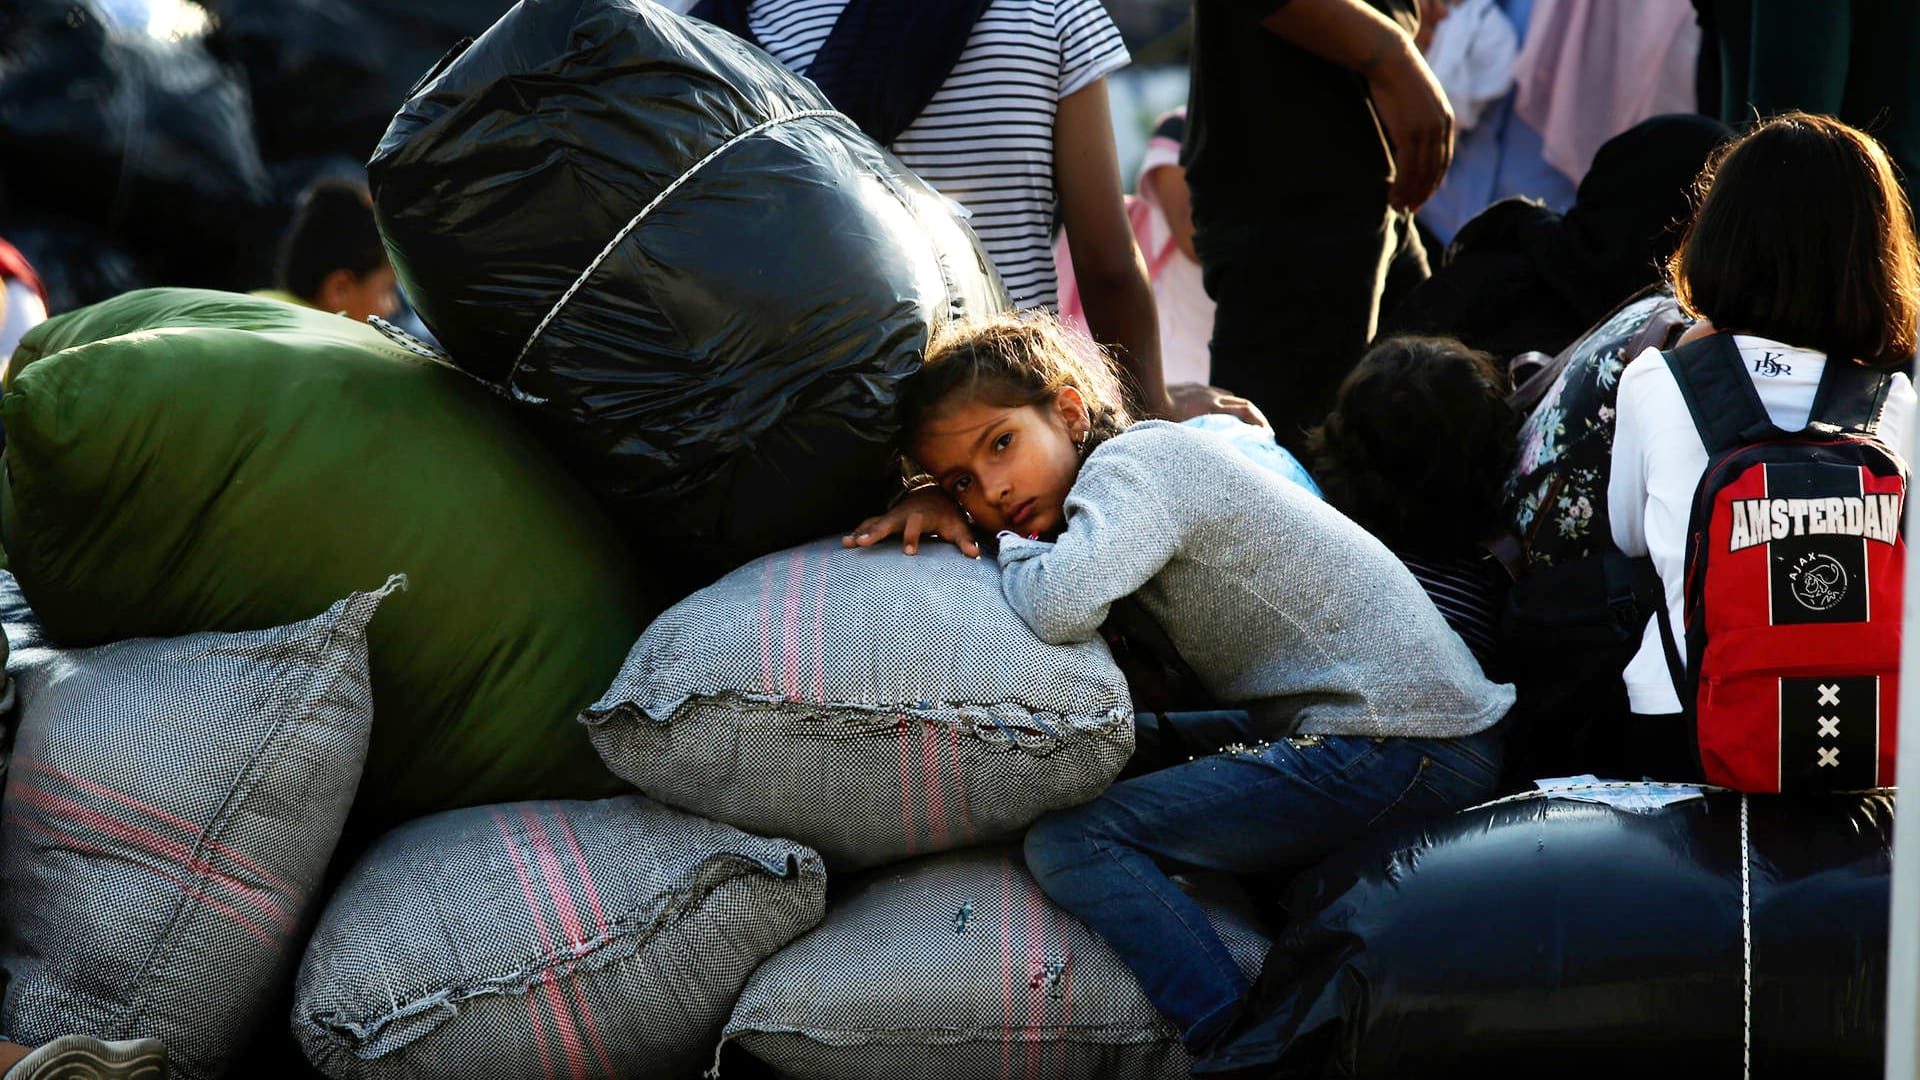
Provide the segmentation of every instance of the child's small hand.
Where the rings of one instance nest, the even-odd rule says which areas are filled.
[[[953,543],[965,554],[978,559],[981,550],[960,507],[942,489],[930,486],[910,493],[884,514],[864,520],[842,542],[845,547],[869,547],[897,533],[901,537],[905,553],[915,554],[922,537],[943,539]]]

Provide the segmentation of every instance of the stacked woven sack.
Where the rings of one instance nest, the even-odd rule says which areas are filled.
[[[195,1079],[223,1075],[270,1018],[262,1013],[291,975],[303,931],[358,782],[374,714],[367,639],[369,619],[397,594],[398,580],[376,592],[353,593],[310,618],[265,630],[129,640],[88,648],[50,647],[11,576],[0,575],[0,620],[4,620],[19,717],[0,820],[0,964],[8,978],[0,1009],[0,1032],[30,1046],[78,1032],[110,1039],[160,1037],[170,1050],[174,1075]]]
[[[1041,893],[1011,842],[1041,813],[1096,797],[1122,768],[1133,747],[1132,713],[1125,682],[1101,641],[1058,647],[1039,640],[1004,601],[996,565],[940,544],[910,558],[895,548],[847,549],[827,539],[744,566],[666,612],[638,641],[609,693],[582,717],[609,766],[649,794],[744,828],[794,837],[814,846],[839,878],[822,924],[765,963],[747,983],[724,1035],[787,1076],[908,1075],[955,1078],[997,1074],[1006,1060],[1045,1064],[1056,1076],[1184,1076],[1186,1053],[1113,953]],[[1226,905],[1211,910],[1251,974],[1266,943]]]

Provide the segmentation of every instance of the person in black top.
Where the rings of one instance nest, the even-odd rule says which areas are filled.
[[[1335,388],[1372,337],[1384,289],[1424,280],[1428,270],[1410,216],[1437,188],[1451,158],[1453,120],[1443,92],[1413,42],[1422,8],[1436,0],[1195,0],[1188,133],[1183,153],[1206,289],[1218,304],[1211,348],[1213,381],[1253,400],[1270,417],[1281,443],[1297,453],[1304,449],[1304,431],[1326,415]]]

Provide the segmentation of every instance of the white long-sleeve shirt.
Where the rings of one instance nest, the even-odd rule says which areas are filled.
[[[1677,641],[1685,641],[1683,604],[1685,543],[1695,492],[1709,457],[1670,369],[1657,350],[1649,349],[1627,366],[1620,380],[1608,499],[1613,542],[1628,556],[1650,555],[1664,587],[1668,616]],[[1735,341],[1772,423],[1787,432],[1805,428],[1827,356],[1758,337],[1736,334]],[[1652,715],[1680,712],[1657,624],[1649,619],[1639,651],[1625,669],[1624,679],[1633,712]],[[1916,404],[1915,390],[1905,374],[1896,374],[1884,408],[1879,435],[1896,454],[1907,455]]]

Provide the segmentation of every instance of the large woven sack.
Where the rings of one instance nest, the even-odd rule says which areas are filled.
[[[373,713],[365,631],[384,593],[356,593],[310,620],[270,630],[128,641],[87,649],[61,650],[46,646],[11,579],[0,574],[0,614],[13,649],[8,668],[17,686],[21,719],[0,825],[0,962],[8,978],[0,1015],[0,1035],[32,1045],[75,1032],[107,1038],[158,1037],[167,1044],[175,1077],[222,1076],[266,1018],[261,1009],[289,980],[309,905],[337,841],[358,781]]]
[[[527,803],[456,811],[412,822],[383,838],[348,876],[329,903],[299,972],[293,1029],[313,1064],[332,1077],[545,1080],[554,1077],[676,1077],[693,1075],[710,1056],[731,1005],[754,966],[821,919],[826,877],[816,854],[791,841],[760,838],[660,806],[638,795],[595,802]]]
[[[1123,766],[1133,748],[1132,710],[1124,680],[1102,641],[1056,647],[1039,639],[1005,603],[995,562],[970,559],[948,544],[933,544],[911,558],[894,546],[852,550],[826,539],[747,564],[668,610],[638,639],[613,685],[582,717],[608,766],[654,798],[757,833],[788,836],[815,847],[835,870],[849,870],[1014,834],[1047,811],[1097,797]]]
[[[822,924],[763,964],[743,990],[724,1035],[792,1080],[842,1080],[849,1077],[913,1077],[919,1080],[973,1080],[1009,1076],[1129,1080],[1187,1078],[1190,1060],[1175,1027],[1162,1019],[1117,956],[1077,920],[1048,900],[1025,868],[1016,847],[945,854],[872,873],[837,893]],[[1209,921],[1249,980],[1260,968],[1267,937],[1230,890],[1219,899],[1202,899]]]
[[[1289,918],[1235,1028],[1215,1044],[1203,1066],[1244,1075],[1406,1079],[1529,1076],[1549,1061],[1565,1075],[1791,1078],[1883,1077],[1894,798],[1892,792],[1764,798],[1645,783],[1567,784],[1356,843],[1294,879],[1284,900]]]
[[[389,572],[407,572],[411,584],[372,628],[374,685],[379,710],[357,822],[390,824],[432,810],[534,797],[596,797],[620,791],[572,721],[605,688],[650,612],[630,558],[602,513],[500,404],[457,372],[405,351],[365,324],[275,301],[193,290],[159,289],[132,293],[42,324],[21,342],[0,407],[7,435],[0,529],[14,571],[53,641],[69,644],[283,624]]]
[[[398,275],[426,323],[462,366],[509,391],[558,442],[593,489],[611,498],[649,546],[718,571],[862,518],[884,494],[898,383],[916,369],[931,327],[958,315],[1002,311],[1006,296],[980,247],[952,208],[830,106],[812,84],[726,32],[644,0],[524,0],[416,90],[394,118],[367,167],[382,231]]]

